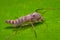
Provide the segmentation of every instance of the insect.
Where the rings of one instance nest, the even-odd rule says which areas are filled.
[[[30,24],[31,24],[32,27],[34,31],[34,32],[36,36],[36,31],[34,25],[32,24],[39,22],[44,22],[44,19],[40,13],[38,13],[38,10],[42,10],[40,9],[36,9],[35,12],[34,12],[31,14],[29,14],[25,16],[23,16],[15,20],[6,20],[5,22],[8,24],[12,24],[14,28],[15,26],[15,28],[19,26],[24,26]],[[13,35],[9,36],[8,37],[8,38],[12,36]],[[15,34],[16,34],[16,32],[12,33]],[[46,11],[45,10],[45,12],[46,12]]]
[[[15,20],[6,20],[6,23],[14,25],[14,27],[16,27],[20,25],[20,26],[23,25],[21,26],[26,25],[25,23],[29,22],[31,25],[31,23],[35,23],[39,21],[43,21],[43,19],[41,15],[37,12],[38,8],[34,13],[30,14],[27,15],[19,18]]]
[[[44,10],[42,9],[37,9],[31,14],[29,14],[25,16],[23,16],[15,20],[7,20],[5,21],[6,23],[14,25],[13,27],[24,26],[25,25],[29,25],[25,23],[27,23],[32,24],[40,21],[41,22],[45,21],[44,20],[44,19],[40,13],[38,13],[38,10]],[[48,10],[48,9],[52,10],[51,9],[53,10],[55,9],[49,8],[45,9],[45,10],[44,12],[42,13],[46,12],[47,9]]]
[[[19,26],[24,26],[30,24],[31,24],[35,34],[37,37],[36,32],[36,31],[33,24],[39,22],[43,22],[45,20],[43,18],[37,11],[41,9],[36,9],[35,12],[34,12],[31,14],[29,14],[25,16],[19,18],[15,20],[6,20],[5,22],[8,24],[12,24],[14,28],[18,27]],[[17,32],[12,33],[15,34]],[[9,35],[8,39],[10,37]],[[11,36],[12,36],[12,35],[11,34]]]

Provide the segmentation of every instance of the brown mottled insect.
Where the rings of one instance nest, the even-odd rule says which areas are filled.
[[[37,12],[35,11],[34,13],[21,17],[15,20],[6,20],[6,23],[14,25],[14,27],[16,27],[20,25],[23,25],[21,26],[26,25],[27,25],[26,22],[29,22],[30,24],[33,23],[40,21],[43,21],[43,19],[41,15]]]
[[[44,20],[42,16],[40,16],[42,15],[37,12],[39,10],[43,10],[41,9],[36,9],[38,10],[34,10],[36,11],[31,14],[29,14],[25,16],[19,18],[15,20],[6,20],[5,22],[9,24],[12,24],[14,27],[23,26],[30,24],[31,24],[33,29],[35,33],[36,36],[36,31],[33,24],[39,22],[44,22]],[[13,33],[14,34],[16,34],[17,31]],[[9,36],[8,37],[8,38],[12,36],[13,35]],[[45,10],[45,12],[46,12],[46,11]]]
[[[14,27],[22,26],[30,24],[33,25],[33,23],[40,22],[38,21],[42,22],[43,21],[43,17],[36,11],[39,10],[38,8],[37,10],[31,14],[21,17],[15,20],[6,20],[6,23],[14,25]],[[32,27],[33,27],[33,26],[32,25]]]
[[[29,14],[25,16],[19,18],[15,20],[6,20],[5,22],[9,24],[12,24],[14,27],[23,26],[30,24],[31,24],[33,29],[35,33],[36,35],[36,33],[33,23],[40,22],[38,21],[43,22],[45,20],[43,18],[37,11],[41,9],[36,9],[38,10],[34,10],[36,11],[31,14]],[[12,33],[15,34],[17,32]],[[10,37],[9,35],[8,39]],[[12,36],[12,35],[11,34],[11,36]]]

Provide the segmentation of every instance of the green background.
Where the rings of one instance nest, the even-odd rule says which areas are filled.
[[[55,8],[59,8],[60,6],[60,0],[0,0],[0,40],[5,40],[5,38],[8,38],[6,37],[14,32],[13,30],[15,29],[4,29],[7,27],[12,26],[10,25],[5,23],[6,20],[12,19],[16,19],[16,17],[20,17],[31,13],[32,12],[34,12],[34,10],[38,9],[37,8],[41,9],[39,8],[49,8],[50,7]],[[48,11],[44,14],[43,15],[44,18],[46,23],[48,24],[48,28],[45,23],[44,23],[40,25],[41,24],[35,25],[35,28],[37,33],[37,37],[36,39],[32,28],[32,27],[27,28],[19,30],[19,32],[15,35],[9,38],[8,40],[60,40],[60,10],[56,9],[58,10],[50,10]],[[41,14],[42,14],[42,13],[41,12]],[[27,25],[27,27],[28,27],[28,26]]]

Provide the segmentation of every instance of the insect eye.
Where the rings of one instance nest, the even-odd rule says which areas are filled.
[[[32,16],[35,17],[35,15]]]
[[[35,15],[32,15],[32,18],[30,19],[35,20]]]

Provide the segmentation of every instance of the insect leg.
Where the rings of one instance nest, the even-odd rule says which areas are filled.
[[[14,32],[6,38],[3,40],[7,40],[17,33],[17,31]]]
[[[17,30],[15,31],[10,35],[6,38],[3,40],[7,40],[13,36],[19,31]]]
[[[37,34],[34,26],[32,22],[31,23],[31,24],[35,34],[36,39],[37,38]]]

